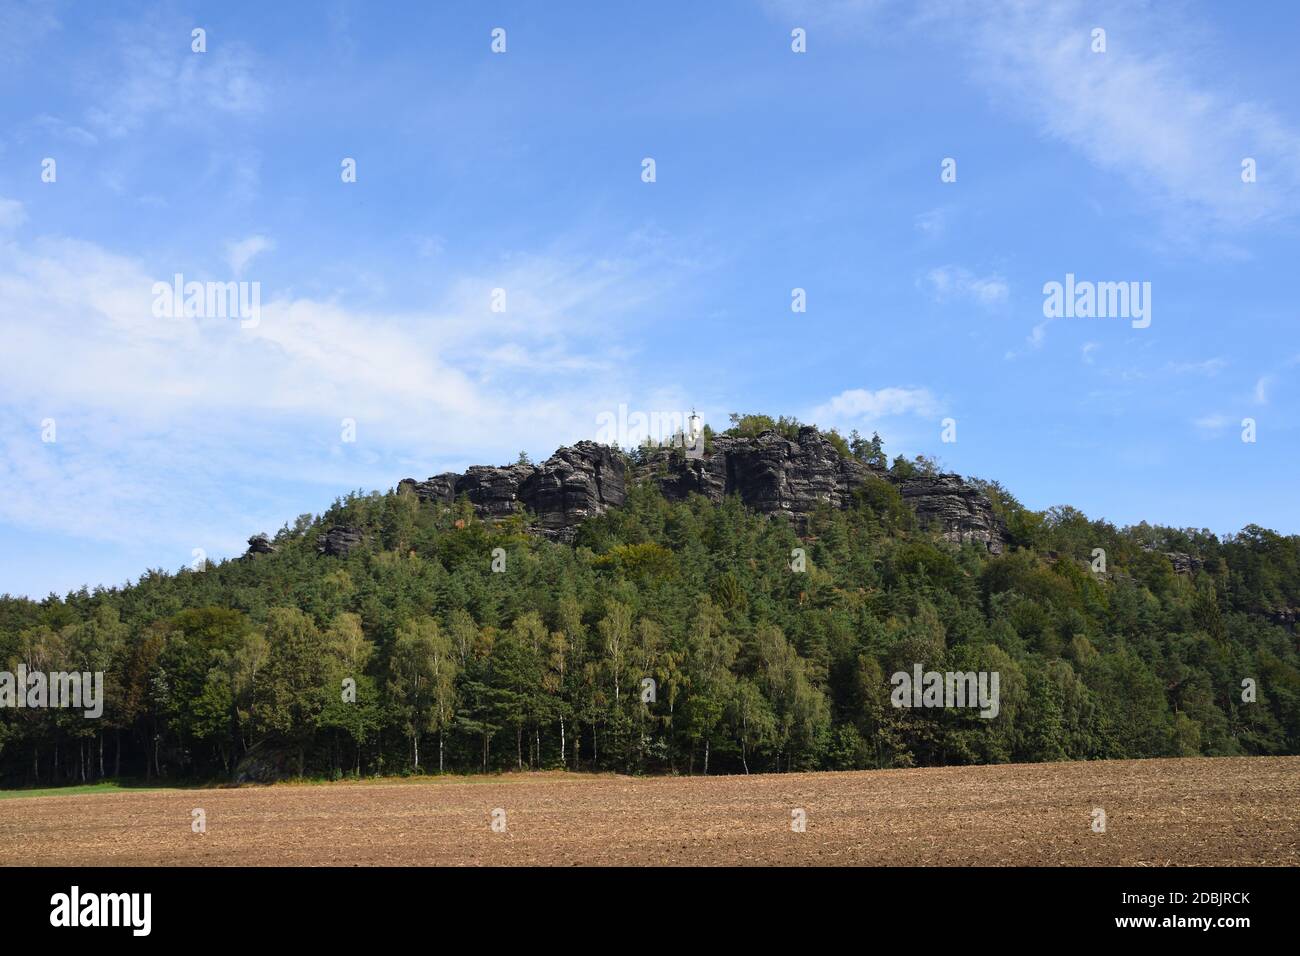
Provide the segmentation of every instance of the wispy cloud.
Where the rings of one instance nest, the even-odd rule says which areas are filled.
[[[806,0],[765,0],[764,5],[773,16],[827,25],[842,33],[897,37],[912,31],[947,44],[968,62],[971,82],[986,87],[994,106],[1033,123],[1043,135],[1067,145],[1098,166],[1126,179],[1135,193],[1163,212],[1173,227],[1244,226],[1263,220],[1293,217],[1300,211],[1300,170],[1292,160],[1300,151],[1300,132],[1275,109],[1240,94],[1223,82],[1225,72],[1218,57],[1206,57],[1206,36],[1194,32],[1183,7],[1074,0],[1030,4],[1019,0],[920,0],[917,4],[887,0],[844,0],[824,4]],[[1105,53],[1091,51],[1091,30],[1101,25],[1108,33]],[[1242,183],[1242,161],[1255,159],[1259,182]]]
[[[1018,350],[1008,350],[1003,356],[1008,361],[1017,359],[1032,351],[1040,350],[1046,342],[1047,328],[1054,319],[1046,318],[1033,326],[1025,341],[1025,348]],[[1096,349],[1089,349],[1085,345],[1084,360],[1090,361],[1089,355]]]
[[[918,214],[914,219],[914,228],[928,238],[937,238],[943,235],[946,231],[950,213],[946,208],[940,207]]]
[[[296,508],[265,493],[228,495],[229,485],[257,488],[308,481],[330,490],[388,486],[407,473],[420,475],[527,448],[542,452],[594,434],[597,412],[628,398],[627,346],[598,338],[611,316],[663,286],[658,276],[640,277],[633,259],[567,260],[532,254],[463,278],[425,312],[395,312],[352,307],[326,299],[283,296],[264,288],[260,322],[251,329],[230,318],[164,319],[152,315],[152,284],[172,274],[83,241],[46,237],[27,242],[0,239],[0,323],[9,336],[0,364],[0,406],[7,410],[0,434],[0,523],[137,544],[171,543],[179,554],[200,545],[215,553]],[[269,243],[247,240],[229,251],[235,268]],[[509,290],[507,312],[490,311],[490,290],[498,286]],[[341,420],[355,419],[359,438],[354,446],[341,443]],[[56,421],[58,442],[41,442],[41,421]],[[56,356],[65,374],[52,376],[42,356]],[[22,212],[17,204],[0,202],[12,219]]]
[[[958,266],[947,265],[931,269],[924,277],[923,286],[936,301],[964,300],[972,301],[986,308],[1006,302],[1009,292],[1008,284],[1001,276],[994,274],[979,276],[968,269]]]
[[[235,276],[241,278],[246,267],[260,253],[274,249],[274,242],[263,235],[254,235],[244,239],[227,245],[227,260]]]
[[[1222,74],[1205,75],[1205,58],[1180,42],[1180,12],[1168,8],[1110,4],[1102,9],[1071,0],[1050,5],[1007,2],[975,5],[939,4],[961,14],[955,22],[974,59],[974,77],[991,84],[999,104],[1008,104],[1035,122],[1044,134],[1065,143],[1102,168],[1126,177],[1137,194],[1145,196],[1182,222],[1195,221],[1236,225],[1296,214],[1300,180],[1292,158],[1300,152],[1300,134],[1269,107],[1236,96],[1220,82]],[[1107,51],[1092,53],[1089,31],[1102,23],[1108,31]],[[1258,183],[1242,183],[1241,162],[1252,156],[1262,172]]]
[[[887,387],[876,390],[858,389],[845,390],[813,410],[812,419],[818,423],[829,422],[860,421],[868,424],[885,418],[903,416],[933,417],[943,409],[939,401],[927,388],[899,387]]]
[[[196,127],[210,123],[212,114],[248,117],[264,111],[269,99],[267,87],[258,77],[266,69],[241,42],[210,37],[207,53],[191,52],[188,28],[174,21],[120,29],[108,49],[117,49],[116,61],[101,75],[93,77],[92,104],[86,111],[86,124],[108,138],[122,138],[152,123]]]
[[[1218,435],[1235,422],[1231,416],[1221,413],[1214,413],[1194,419],[1192,424],[1206,436]]]
[[[1228,364],[1226,360],[1220,357],[1216,357],[1194,362],[1170,362],[1167,367],[1168,371],[1177,374],[1193,374],[1211,377],[1215,376]]]
[[[20,141],[27,141],[37,134],[44,138],[61,141],[84,147],[97,145],[99,141],[95,135],[82,127],[48,114],[40,114],[20,130],[16,138]]]
[[[0,197],[0,234],[12,232],[25,222],[27,218],[24,206],[20,201]]]

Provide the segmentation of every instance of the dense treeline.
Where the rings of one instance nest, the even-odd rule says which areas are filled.
[[[466,504],[426,506],[407,493],[349,495],[318,520],[306,515],[274,536],[275,552],[175,574],[151,571],[131,586],[32,601],[0,597],[0,659],[8,669],[104,671],[104,716],[94,721],[73,710],[0,710],[0,777],[9,785],[82,781],[107,776],[226,779],[239,767],[323,776],[564,766],[637,772],[719,773],[1184,755],[1269,754],[1300,752],[1300,675],[1293,609],[1300,608],[1300,540],[1252,526],[1222,541],[1209,533],[1142,526],[1121,530],[1068,508],[1028,512],[997,484],[984,485],[1007,524],[1012,544],[1001,557],[946,543],[918,527],[891,484],[878,480],[859,492],[855,508],[817,513],[802,540],[785,523],[750,514],[738,501],[669,503],[651,486],[634,487],[626,507],[583,524],[572,546],[526,534],[522,518],[488,526]],[[1001,674],[1001,712],[991,721],[970,710],[908,710],[891,707],[889,675],[917,663],[929,670],[996,671]],[[316,535],[335,524],[360,528],[366,542],[344,559],[317,555]],[[1164,552],[1184,552],[1200,565],[1180,575]],[[794,548],[806,549],[806,572],[790,569]],[[1106,573],[1091,568],[1097,547],[1106,551]],[[1242,700],[1245,679],[1256,682],[1256,700]],[[855,437],[854,454],[880,451]],[[505,570],[492,570],[500,547]]]

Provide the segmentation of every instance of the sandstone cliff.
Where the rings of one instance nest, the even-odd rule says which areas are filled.
[[[959,476],[950,474],[897,479],[886,471],[841,455],[815,427],[807,426],[792,441],[771,430],[754,437],[715,436],[706,452],[696,459],[662,448],[635,470],[617,450],[588,441],[559,450],[542,465],[474,466],[462,474],[446,473],[421,481],[403,479],[398,489],[408,489],[424,501],[449,503],[464,495],[481,518],[501,517],[526,510],[533,515],[538,533],[568,541],[584,519],[623,504],[631,481],[655,481],[669,500],[683,500],[694,492],[716,502],[733,493],[757,512],[785,517],[800,529],[822,501],[838,509],[852,504],[854,490],[875,478],[895,484],[921,524],[953,542],[975,541],[995,553],[1001,552],[1006,536],[986,496]]]
[[[561,448],[541,465],[473,466],[462,475],[447,473],[419,482],[408,478],[399,483],[399,489],[408,488],[423,501],[450,503],[464,494],[480,517],[489,518],[506,516],[526,509],[535,516],[537,529],[548,536],[567,540],[584,519],[625,502],[628,476],[626,461],[616,450],[585,440],[571,447]]]

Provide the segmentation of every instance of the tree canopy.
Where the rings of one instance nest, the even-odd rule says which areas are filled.
[[[586,521],[570,545],[526,533],[522,519],[486,524],[466,504],[422,504],[407,491],[347,496],[318,518],[304,516],[274,535],[272,552],[175,573],[151,570],[130,586],[44,599],[0,598],[0,662],[15,667],[104,671],[106,707],[98,721],[64,710],[0,709],[0,777],[9,785],[69,782],[116,775],[200,779],[228,778],[250,754],[277,753],[289,772],[318,776],[557,767],[633,772],[732,773],[1155,756],[1296,753],[1300,746],[1300,671],[1294,627],[1300,603],[1300,541],[1253,525],[1223,540],[1204,530],[1112,526],[1066,506],[1033,513],[996,483],[982,483],[1009,530],[1011,546],[997,557],[974,545],[954,546],[916,527],[893,486],[881,480],[861,490],[851,508],[815,513],[802,539],[788,524],[748,512],[737,500],[668,502],[649,484],[632,487],[626,507]],[[895,708],[890,701],[890,675],[918,663],[934,671],[997,671],[1001,678],[1001,711],[991,720],[968,710]],[[363,542],[343,559],[317,554],[317,535],[339,524],[358,529]],[[850,454],[883,460],[880,444],[854,435]],[[744,415],[735,428],[771,427]]]

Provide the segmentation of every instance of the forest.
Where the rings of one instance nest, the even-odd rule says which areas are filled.
[[[1252,525],[1231,536],[1146,525],[1119,528],[1068,507],[1029,511],[997,482],[980,482],[1007,528],[1008,546],[997,556],[974,544],[954,545],[919,526],[892,483],[878,479],[856,493],[853,507],[816,512],[800,537],[787,522],[753,514],[736,499],[668,502],[651,482],[632,486],[626,506],[585,521],[570,544],[529,533],[527,515],[485,523],[464,499],[450,505],[423,503],[408,491],[350,493],[321,516],[304,515],[272,536],[267,552],[175,572],[151,570],[129,585],[45,598],[0,597],[0,667],[104,673],[103,714],[94,720],[73,709],[0,709],[0,783],[13,787],[124,779],[204,782],[561,768],[641,774],[750,773],[1197,755],[1300,753],[1300,668],[1295,627],[1300,608],[1300,539]],[[891,707],[889,675],[918,665],[934,670],[998,672],[1002,702],[992,721],[966,710]],[[318,553],[317,536],[340,524],[361,530],[362,544],[341,558]],[[855,438],[841,453],[880,456],[881,449]]]

